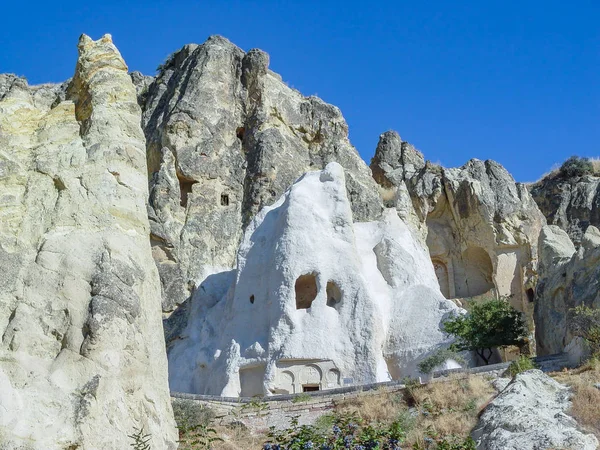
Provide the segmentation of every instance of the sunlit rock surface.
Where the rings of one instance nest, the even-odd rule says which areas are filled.
[[[440,329],[440,320],[459,309],[442,296],[426,249],[392,209],[387,210],[380,221],[354,223],[343,167],[331,162],[324,170],[305,173],[274,205],[263,208],[247,228],[238,251],[236,270],[212,275],[199,287],[192,301],[188,326],[173,342],[169,350],[170,386],[175,391],[234,396],[248,396],[327,388],[389,380],[417,374],[416,363],[449,340]]]
[[[166,357],[161,322],[160,282],[151,254],[146,203],[148,193],[144,136],[140,125],[141,113],[127,67],[108,35],[95,42],[83,34],[79,42],[79,59],[71,84],[29,87],[23,79],[0,75],[0,328],[2,335],[0,350],[0,448],[5,449],[128,449],[135,427],[143,427],[151,436],[152,448],[175,449],[176,434],[169,398]]]

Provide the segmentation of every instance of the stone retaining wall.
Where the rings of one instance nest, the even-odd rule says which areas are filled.
[[[246,426],[255,430],[265,430],[272,426],[279,428],[287,427],[291,417],[298,416],[300,425],[311,423],[326,410],[333,409],[336,403],[363,395],[399,392],[407,387],[402,381],[392,381],[358,386],[354,386],[311,392],[263,397],[227,397],[171,392],[173,404],[180,402],[190,402],[197,407],[208,407],[216,414],[217,423],[224,424],[235,422],[241,422]],[[434,372],[428,381],[419,379],[414,381],[422,384],[442,382],[448,381],[449,376],[453,378],[472,375],[493,378],[499,378],[506,370],[511,362],[505,362],[491,365],[466,369],[454,369]],[[567,366],[563,355],[554,355],[543,358],[534,358],[543,371],[560,370],[556,368]]]

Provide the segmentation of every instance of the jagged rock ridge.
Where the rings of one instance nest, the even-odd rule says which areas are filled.
[[[132,76],[138,87],[144,111],[143,124],[147,139],[147,152],[151,177],[150,214],[154,254],[161,276],[164,292],[163,310],[170,311],[186,299],[206,275],[235,265],[235,254],[244,228],[261,208],[271,204],[304,172],[323,168],[328,162],[336,161],[346,168],[346,185],[356,220],[378,219],[382,209],[377,189],[367,166],[348,140],[348,128],[339,109],[315,97],[305,97],[282,82],[280,77],[268,69],[269,56],[260,50],[254,49],[246,53],[222,37],[213,36],[202,45],[186,45],[170,57],[153,81],[136,73]]]
[[[464,167],[448,169],[425,161],[423,155],[408,143],[403,141],[396,132],[387,132],[381,135],[371,167],[375,179],[381,187],[386,206],[395,206],[402,218],[421,231],[429,249],[443,294],[448,298],[471,298],[481,296],[508,297],[513,306],[531,316],[537,266],[537,238],[545,220],[524,185],[515,182],[511,175],[499,164],[493,161],[470,160]]]

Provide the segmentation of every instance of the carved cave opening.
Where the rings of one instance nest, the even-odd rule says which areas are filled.
[[[197,183],[197,181],[184,178],[178,176],[180,188],[180,205],[183,207],[187,207],[189,195],[192,193],[193,185]]]
[[[534,301],[534,291],[532,288],[528,288],[526,291],[527,298],[530,303],[533,303]]]
[[[220,199],[221,206],[228,206],[229,204],[229,195],[227,194],[221,194],[221,201]]]
[[[296,309],[309,309],[317,295],[318,290],[317,286],[316,273],[311,273],[309,274],[305,274],[298,277],[295,283]]]
[[[302,388],[303,392],[308,392],[319,391],[319,385],[303,385]]]
[[[342,292],[335,282],[331,281],[328,281],[326,286],[327,302],[327,306],[335,308],[341,300],[342,296]]]
[[[243,127],[238,127],[236,130],[236,134],[237,138],[241,141],[243,141],[244,136],[245,132],[245,128]]]

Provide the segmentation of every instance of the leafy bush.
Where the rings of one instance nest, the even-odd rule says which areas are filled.
[[[560,175],[566,178],[575,177],[579,177],[590,174],[594,174],[594,170],[592,162],[586,157],[572,156],[565,161],[564,161],[559,170]]]
[[[418,367],[421,373],[430,374],[434,369],[436,367],[442,364],[446,361],[451,359],[462,365],[467,364],[463,357],[454,351],[448,348],[443,348],[438,350],[418,364]]]
[[[454,351],[475,351],[484,361],[487,365],[492,354],[492,348],[513,345],[521,345],[526,342],[528,333],[526,323],[521,313],[515,309],[506,300],[489,300],[481,303],[473,304],[468,314],[455,316],[443,322],[443,328],[445,332],[456,337],[456,341],[449,348]]]
[[[522,355],[516,360],[511,362],[507,370],[508,373],[513,377],[514,377],[519,373],[529,370],[537,368],[537,366],[531,358]]]
[[[406,431],[403,426],[403,419],[401,418],[389,424],[365,424],[362,419],[355,414],[340,415],[336,414],[333,419],[334,424],[330,430],[320,430],[317,426],[307,425],[299,425],[298,416],[292,417],[290,428],[279,431],[272,426],[268,434],[270,441],[263,445],[263,450],[338,450],[342,449],[371,450],[379,449],[400,450],[400,445],[406,437]]]
[[[596,309],[581,305],[577,307],[569,310],[570,322],[570,329],[573,335],[583,338],[588,345],[590,349],[592,356],[600,357],[600,309]]]

